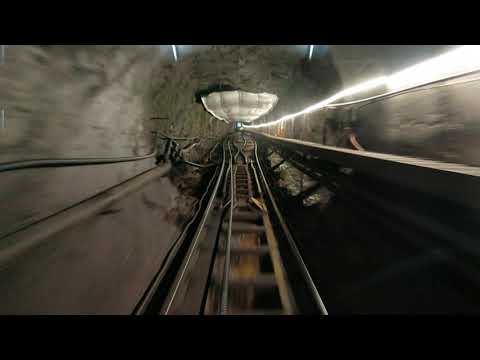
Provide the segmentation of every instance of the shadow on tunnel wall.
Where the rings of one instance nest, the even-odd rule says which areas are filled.
[[[153,69],[160,64],[161,57],[157,49],[147,46],[84,46],[68,45],[38,46],[7,46],[4,62],[0,68],[0,93],[1,105],[5,112],[5,126],[0,131],[0,162],[40,159],[135,156],[148,154],[152,149],[151,124],[148,119],[153,111],[152,89],[149,85]],[[119,183],[154,166],[152,160],[143,162],[79,167],[28,169],[1,173],[0,185],[3,190],[0,194],[0,234],[4,234],[34,222]]]

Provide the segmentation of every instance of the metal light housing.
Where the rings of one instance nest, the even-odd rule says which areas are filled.
[[[227,123],[237,121],[245,123],[249,123],[266,114],[271,111],[278,101],[278,97],[274,94],[262,93],[253,93],[236,90],[238,91],[232,91],[214,92],[201,98],[203,104],[208,112],[212,114],[214,117]]]

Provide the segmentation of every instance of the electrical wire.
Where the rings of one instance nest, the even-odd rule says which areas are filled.
[[[23,169],[29,168],[52,167],[72,166],[91,165],[138,161],[154,157],[157,155],[156,140],[157,134],[156,130],[151,132],[154,136],[154,148],[151,153],[145,155],[139,156],[115,157],[97,157],[75,158],[53,158],[37,159],[23,160],[4,163],[0,163],[0,172]]]
[[[175,249],[178,249],[182,244],[185,237],[191,226],[199,216],[203,205],[210,188],[215,179],[214,175],[210,180],[205,191],[199,201],[196,201],[194,213],[183,229],[181,233],[171,245],[154,279],[143,296],[142,295],[142,300],[136,307],[134,314],[140,315],[145,312],[154,293],[159,284],[159,282],[163,277],[167,267],[170,265],[173,260],[174,255],[176,255]]]
[[[202,165],[204,164],[198,164],[187,160],[181,159],[180,162],[193,166],[200,168],[206,168],[214,166],[218,165],[214,163],[208,164]]]
[[[84,158],[44,159],[27,160],[4,163],[0,163],[0,172],[30,168],[49,167],[72,166],[87,165],[104,164],[137,161],[155,157],[157,153],[156,148],[154,151],[146,155],[140,156],[105,158]]]
[[[307,108],[297,113],[287,115],[274,121],[252,125],[245,125],[246,128],[260,128],[278,124],[288,120],[292,120],[301,115],[315,111],[357,104],[375,100],[383,100],[384,98],[398,95],[413,91],[418,91],[422,90],[421,88],[427,85],[439,83],[461,77],[472,75],[480,72],[477,68],[476,70],[461,73],[426,82],[413,86],[389,92],[368,98],[342,103],[328,103],[329,100],[339,95],[341,93],[353,89],[354,87],[344,90],[328,99]],[[431,88],[460,84],[466,82],[476,81],[478,79],[469,79],[464,81],[439,85]],[[377,85],[383,82],[385,77],[383,77],[369,81],[374,84],[379,83]],[[323,105],[321,104],[327,102],[327,104]],[[358,85],[359,86],[367,83]]]
[[[424,86],[440,82],[444,82],[460,77],[468,76],[480,72],[479,69],[468,74],[456,75],[449,78],[439,80],[418,85],[412,88],[405,89],[393,91],[383,94],[378,95],[363,99],[347,102],[328,105],[325,107],[330,109],[340,107],[358,104],[375,100],[382,100],[385,98],[389,98],[409,93],[414,92],[424,91],[441,87],[463,84],[473,82],[480,80],[480,77],[459,81],[424,88]]]

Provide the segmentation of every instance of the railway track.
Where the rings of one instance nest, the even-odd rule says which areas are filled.
[[[281,215],[266,181],[258,156],[256,143],[252,137],[244,133],[237,132],[227,138],[222,144],[219,164],[211,179],[196,215],[178,242],[137,310],[136,314],[189,315],[291,315],[305,313],[327,314],[325,307],[304,264],[296,245]]]

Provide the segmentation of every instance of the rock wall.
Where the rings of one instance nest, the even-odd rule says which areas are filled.
[[[155,129],[171,135],[202,138],[200,142],[188,155],[190,160],[199,161],[217,140],[231,130],[231,126],[217,120],[205,111],[198,95],[213,89],[239,88],[246,91],[275,93],[280,97],[277,107],[261,121],[273,120],[285,114],[297,111],[328,96],[343,87],[380,74],[390,73],[448,50],[451,46],[397,46],[331,45],[324,54],[315,53],[311,61],[307,60],[307,46],[260,45],[178,46],[179,60],[175,62],[169,45],[157,46],[7,46],[4,61],[0,68],[0,106],[5,112],[5,125],[0,131],[0,162],[56,157],[112,157],[146,154],[154,146],[150,132]],[[345,136],[345,127],[353,125],[360,143],[368,150],[474,164],[480,161],[475,148],[478,130],[476,117],[478,113],[475,92],[478,86],[475,82],[403,95],[357,109],[353,123],[351,113],[345,109],[313,113],[265,131],[276,135],[292,137],[338,146],[349,146]],[[153,166],[153,162],[144,162],[143,166],[119,165],[110,171],[100,167],[77,169],[51,170],[47,169],[25,170],[0,175],[0,199],[5,208],[0,216],[1,233],[6,233],[62,209]],[[74,183],[70,180],[84,176],[82,180]],[[13,201],[17,204],[15,209],[9,206]],[[166,119],[149,120],[152,116]],[[162,140],[157,145],[162,149]]]
[[[480,80],[461,84],[422,90],[413,92],[363,106],[356,109],[356,118],[354,125],[361,144],[368,149],[379,152],[389,153],[476,166],[480,166],[480,154],[478,150],[480,143],[480,132],[479,119],[480,104],[478,100],[478,94],[480,87]]]
[[[162,58],[159,49],[147,46],[6,46],[4,62],[0,67],[0,107],[4,110],[5,118],[4,126],[0,130],[0,163],[24,160],[52,158],[120,157],[146,154],[152,152],[153,146],[150,124],[152,90],[149,85],[152,71]],[[154,166],[154,158],[143,162],[73,167],[28,169],[0,173],[0,236],[39,220],[98,193]]]
[[[219,138],[231,130],[231,126],[215,119],[205,111],[198,97],[199,92],[208,94],[208,90],[215,89],[219,91],[233,88],[253,92],[266,92],[275,94],[280,98],[276,108],[262,120],[267,121],[276,117],[302,108],[325,92],[325,86],[309,76],[305,62],[305,55],[302,50],[294,46],[236,45],[224,45],[220,46],[203,46],[201,51],[191,52],[189,47],[182,56],[182,48],[179,49],[180,61],[158,69],[153,77],[155,92],[154,103],[155,111],[158,115],[168,117],[168,120],[160,120],[157,125],[161,131],[180,136],[194,136]],[[203,141],[199,149],[211,147],[215,139]],[[201,154],[203,150],[196,153]]]
[[[315,112],[264,130],[269,133],[281,136],[292,137],[340,147],[352,147],[348,140],[349,128],[353,128],[359,142],[366,150],[479,166],[480,156],[476,150],[479,138],[478,115],[479,111],[477,97],[479,82],[474,80],[475,75],[454,81],[469,81],[463,84],[435,87],[428,86],[418,90],[369,104]],[[392,46],[338,45],[329,47],[329,51],[323,59],[313,59],[311,66],[315,69],[308,73],[318,81],[323,77],[321,68],[336,70],[338,75],[337,81],[331,78],[329,94],[333,94],[341,88],[350,86],[380,75],[390,74],[450,50],[453,46],[428,45],[420,46]],[[361,98],[379,94],[379,89],[356,97]],[[310,105],[325,98],[319,95]]]

